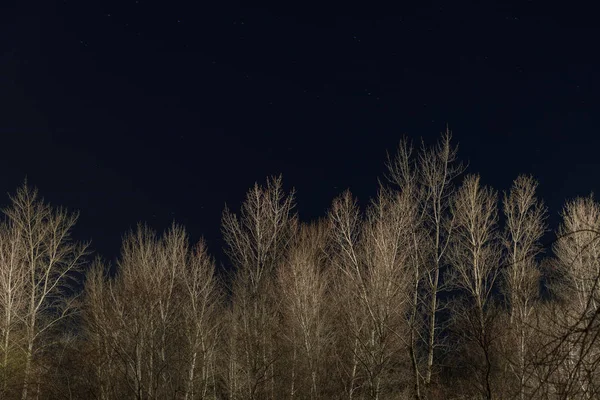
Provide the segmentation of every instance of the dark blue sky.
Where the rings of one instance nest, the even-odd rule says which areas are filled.
[[[553,224],[565,198],[600,191],[599,127],[591,120],[600,108],[600,57],[597,50],[598,22],[591,11],[545,1],[489,2],[478,6],[448,2],[424,2],[392,7],[370,7],[346,2],[328,6],[302,2],[259,7],[230,2],[174,1],[4,1],[0,13],[0,132],[2,136],[0,192],[12,192],[26,177],[54,204],[82,211],[76,236],[93,239],[94,247],[109,259],[117,255],[122,233],[142,220],[161,230],[173,220],[186,224],[194,239],[206,235],[213,253],[218,254],[220,214],[226,202],[236,210],[250,186],[268,175],[283,173],[286,186],[297,188],[298,212],[306,219],[324,215],[333,197],[349,186],[364,204],[376,191],[378,177],[383,175],[386,150],[392,151],[402,135],[433,142],[448,122],[460,147],[460,157],[470,163],[469,171],[481,173],[484,182],[504,191],[519,173],[531,173],[541,181],[541,193],[549,205]]]

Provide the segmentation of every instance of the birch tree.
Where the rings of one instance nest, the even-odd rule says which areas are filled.
[[[558,398],[572,398],[591,399],[600,395],[600,387],[597,383],[600,379],[600,205],[590,196],[586,198],[580,198],[567,202],[562,213],[563,220],[558,231],[558,237],[553,248],[556,259],[556,264],[564,279],[561,285],[555,285],[554,289],[562,292],[563,304],[559,307],[555,307],[555,312],[546,316],[549,329],[545,332],[548,342],[544,345],[548,350],[539,364],[549,366],[542,382],[551,382],[552,389]]]
[[[0,339],[1,384],[0,393],[5,398],[15,397],[13,392],[16,388],[19,374],[19,365],[24,327],[21,318],[25,314],[27,302],[25,288],[27,275],[23,264],[25,259],[24,248],[20,232],[13,224],[3,223],[0,227]]]
[[[36,371],[36,358],[50,342],[52,337],[50,332],[75,313],[72,286],[83,263],[87,245],[75,243],[70,237],[71,231],[77,220],[77,213],[71,213],[61,208],[53,208],[39,197],[37,191],[24,184],[11,198],[11,204],[4,212],[8,218],[9,224],[18,232],[13,240],[18,242],[17,246],[22,249],[22,258],[18,263],[18,267],[23,269],[20,273],[26,274],[25,281],[20,289],[26,303],[19,318],[23,324],[24,371],[21,398],[26,400],[35,392],[34,375]]]
[[[574,298],[574,302],[579,312],[594,312],[599,306],[597,300],[600,289],[596,284],[596,280],[600,273],[600,241],[598,233],[600,232],[600,205],[590,196],[585,198],[580,198],[567,202],[562,213],[562,222],[558,232],[558,238],[553,249],[560,264],[569,280]]]
[[[124,237],[121,255],[117,264],[117,275],[107,280],[102,279],[102,272],[95,272],[87,286],[86,311],[87,333],[102,347],[96,351],[106,357],[104,364],[98,366],[98,382],[102,385],[99,389],[100,394],[110,400],[123,396],[139,399],[152,398],[160,393],[165,393],[159,385],[168,365],[162,364],[158,354],[164,349],[160,343],[161,333],[160,304],[166,300],[162,296],[168,289],[170,271],[158,262],[160,258],[160,243],[154,232],[148,228],[140,225],[137,230]]]
[[[279,266],[278,275],[279,292],[282,299],[283,336],[291,349],[289,353],[291,366],[285,375],[289,385],[287,392],[289,398],[308,398],[312,400],[320,398],[324,392],[322,385],[328,385],[324,378],[327,370],[327,356],[330,351],[331,328],[330,283],[330,274],[325,253],[329,227],[326,222],[318,222],[311,225],[302,225],[296,243],[290,250],[290,254],[286,261]]]
[[[430,257],[429,234],[425,229],[425,216],[428,209],[425,204],[426,196],[426,187],[420,180],[419,166],[416,158],[413,154],[413,148],[407,139],[402,139],[394,158],[388,157],[387,167],[388,171],[387,180],[393,185],[394,189],[402,191],[413,216],[411,226],[407,227],[411,238],[410,249],[408,261],[410,265],[411,273],[408,277],[407,292],[407,299],[410,310],[407,314],[407,321],[409,329],[409,336],[407,345],[413,377],[414,398],[420,400],[423,395],[421,387],[424,376],[423,369],[422,351],[423,345],[429,344],[431,337],[427,335],[426,312],[430,307],[424,295],[424,288],[425,284],[424,279]],[[426,357],[425,362],[427,372],[429,357]]]
[[[432,149],[422,149],[418,165],[423,192],[422,204],[423,210],[423,224],[426,235],[424,239],[430,249],[427,255],[426,265],[423,272],[427,295],[426,317],[428,322],[426,343],[427,353],[427,359],[425,375],[425,382],[426,386],[431,386],[434,369],[434,358],[438,343],[439,322],[437,316],[440,309],[439,294],[443,289],[440,278],[442,268],[446,260],[448,247],[452,236],[453,226],[453,221],[448,211],[453,188],[453,180],[463,172],[463,166],[456,162],[457,148],[451,145],[452,134],[448,129]]]
[[[180,397],[190,399],[216,397],[217,375],[216,351],[220,324],[218,315],[220,295],[212,261],[203,242],[191,249],[185,230],[175,225],[160,238],[148,228],[142,226],[125,238],[116,276],[112,278],[105,275],[106,266],[98,262],[87,277],[84,322],[88,339],[96,357],[94,370],[97,396],[102,399],[118,399],[124,396],[143,399]]]
[[[82,353],[88,355],[87,359],[88,387],[95,397],[101,400],[113,399],[125,392],[118,387],[122,380],[122,376],[127,374],[126,369],[122,369],[121,364],[125,362],[117,346],[120,340],[118,316],[117,310],[121,308],[120,301],[114,291],[114,284],[107,274],[105,263],[98,258],[87,272],[82,312],[82,322],[86,339],[86,345],[81,348]]]
[[[184,288],[182,305],[186,355],[184,359],[184,369],[186,373],[185,392],[184,399],[200,399],[217,398],[218,374],[219,361],[218,356],[219,336],[223,331],[223,319],[221,315],[222,308],[221,304],[222,296],[215,274],[214,261],[209,257],[205,243],[201,241],[188,255],[180,277]]]
[[[412,193],[412,200],[418,210],[412,228],[413,236],[412,257],[413,269],[412,300],[413,308],[411,320],[411,356],[415,381],[415,397],[421,398],[420,380],[424,381],[426,388],[430,389],[435,370],[435,355],[440,345],[439,336],[440,327],[438,316],[441,307],[439,297],[444,288],[440,272],[447,262],[448,248],[452,236],[453,228],[452,216],[449,212],[450,201],[454,189],[454,181],[464,170],[463,165],[457,161],[457,147],[452,145],[452,133],[447,129],[436,144],[429,148],[423,144],[418,154],[413,156],[412,146],[405,140],[401,141],[397,154],[393,159],[388,159],[388,179],[397,187],[408,193]],[[421,361],[418,355],[420,342],[424,342],[425,348],[424,368],[420,367]]]
[[[233,286],[232,308],[230,332],[235,338],[230,349],[230,381],[228,385],[231,389],[235,388],[235,392],[229,394],[230,398],[263,399],[276,397],[275,364],[279,356],[275,351],[274,344],[276,340],[277,322],[280,312],[278,303],[273,295],[276,284],[276,268],[286,257],[297,231],[297,218],[293,211],[294,205],[294,195],[284,193],[281,177],[268,179],[265,187],[256,184],[248,193],[238,216],[227,209],[223,212],[222,229],[227,246],[226,251],[236,271]]]
[[[481,394],[488,399],[493,399],[492,375],[493,361],[492,347],[495,336],[490,327],[492,320],[492,290],[499,272],[500,251],[497,235],[497,193],[492,189],[481,185],[479,176],[467,176],[453,201],[452,210],[455,226],[455,231],[451,249],[451,260],[452,274],[449,278],[452,286],[466,295],[466,299],[459,302],[455,308],[453,318],[458,319],[457,323],[466,326],[462,331],[468,341],[475,343],[480,354],[475,360],[479,365],[475,365],[474,371],[478,379],[475,383]]]
[[[541,239],[546,229],[545,222],[546,210],[542,202],[536,198],[537,181],[528,176],[519,176],[513,183],[509,193],[505,193],[503,200],[503,207],[506,224],[504,236],[505,260],[504,281],[503,290],[509,303],[511,343],[507,347],[511,371],[518,383],[518,398],[525,399],[532,385],[528,380],[528,370],[532,361],[530,346],[534,330],[532,329],[536,304],[539,297],[539,288],[540,274],[536,264],[536,257],[542,250]]]
[[[336,367],[345,398],[352,400],[364,384],[359,356],[361,338],[364,334],[366,316],[360,300],[366,298],[361,291],[360,282],[363,278],[363,254],[359,247],[359,241],[362,225],[361,215],[355,200],[348,190],[333,202],[329,215],[331,223],[331,237],[332,247],[330,253],[334,286],[332,291],[334,295],[334,309],[338,310],[335,321],[335,349]]]
[[[339,296],[348,302],[344,305],[347,326],[354,344],[350,343],[353,353],[352,363],[346,369],[351,371],[348,398],[352,397],[359,381],[356,373],[359,365],[363,375],[362,379],[367,390],[361,391],[374,399],[390,396],[401,381],[402,357],[407,346],[405,339],[408,328],[405,315],[409,304],[408,286],[411,273],[409,262],[412,240],[411,229],[414,219],[414,210],[410,197],[402,192],[392,192],[382,188],[377,198],[369,208],[365,220],[361,224],[358,212],[349,192],[333,203],[331,216],[337,249],[336,264],[340,272],[342,285],[340,289],[347,294]]]

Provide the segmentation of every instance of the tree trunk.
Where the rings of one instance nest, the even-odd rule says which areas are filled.
[[[187,390],[184,398],[187,400],[190,394],[192,394],[191,395],[193,399],[194,391],[194,376],[196,364],[197,356],[197,351],[194,351],[192,355],[192,359],[188,375],[188,381]]]
[[[33,349],[33,340],[29,340],[29,343],[27,348],[26,357],[23,386],[21,400],[27,400],[28,396],[29,377],[30,375],[32,361]]]
[[[439,280],[439,268],[436,264],[436,269],[434,273],[434,281],[431,296],[429,323],[428,351],[428,355],[426,377],[426,384],[428,387],[431,383],[434,358],[435,334],[436,321],[437,301],[437,291]]]

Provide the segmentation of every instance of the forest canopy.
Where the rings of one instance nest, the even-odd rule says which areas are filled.
[[[271,177],[249,189],[238,213],[225,207],[220,225],[230,270],[218,270],[205,242],[191,243],[184,227],[176,224],[161,234],[142,224],[124,236],[121,253],[114,265],[95,256],[86,243],[78,243],[71,235],[79,214],[48,204],[27,181],[11,195],[0,224],[0,398],[5,399],[397,399],[587,399],[600,398],[600,204],[591,196],[566,200],[558,227],[547,226],[547,208],[537,194],[538,183],[533,176],[517,176],[508,191],[499,193],[461,163],[449,130],[433,144],[414,145],[404,138],[388,161],[376,195],[363,210],[349,190],[334,198],[326,216],[316,221],[301,221],[297,215],[294,192],[285,191],[281,177]],[[556,234],[551,242],[542,242],[550,230]]]

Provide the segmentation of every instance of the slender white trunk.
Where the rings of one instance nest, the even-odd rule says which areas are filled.
[[[440,273],[440,250],[441,222],[439,214],[442,205],[436,204],[434,207],[434,211],[436,218],[435,234],[434,273],[433,282],[431,282],[431,297],[429,313],[429,320],[427,368],[425,381],[427,386],[431,385],[434,356],[436,333],[437,293],[438,293]]]
[[[520,370],[520,399],[525,400],[525,359],[526,355],[525,352],[526,348],[525,337],[525,330],[523,326],[521,326],[520,345],[520,366],[519,364]]]
[[[434,360],[435,338],[436,321],[437,301],[437,293],[439,281],[439,268],[436,264],[434,275],[434,279],[432,288],[431,293],[431,297],[429,313],[430,313],[429,318],[428,355],[427,361],[426,382],[427,386],[431,384],[433,366]]]
[[[34,292],[31,296],[30,307],[30,317],[29,326],[27,334],[27,339],[28,341],[26,353],[26,358],[24,374],[23,387],[21,399],[23,400],[27,400],[28,396],[28,391],[34,347],[35,333],[36,324],[35,299]]]
[[[202,362],[201,366],[202,370],[202,398],[206,398],[209,386],[209,377],[210,373],[209,369],[210,361],[209,362],[210,355],[208,354],[208,350],[206,346],[205,338],[201,337]]]
[[[3,393],[6,393],[8,377],[8,372],[7,370],[9,353],[10,335],[10,311],[7,307],[6,314],[6,328],[4,334],[3,342],[4,350],[4,354],[2,363],[3,375]]]
[[[296,346],[297,345],[293,344],[293,357],[292,362],[291,379],[290,398],[293,399],[295,398],[295,377],[296,373],[295,370],[296,366],[297,354]]]
[[[194,376],[196,365],[197,355],[197,351],[192,352],[192,359],[190,365],[188,376],[188,381],[187,390],[184,398],[186,400],[188,399],[190,395],[191,395],[193,399],[194,391]]]
[[[138,399],[143,399],[142,387],[143,389],[142,378],[143,380],[142,373],[142,349],[143,341],[140,342],[142,343],[138,343],[136,348],[135,371],[135,383],[136,395]]]
[[[318,397],[317,384],[317,372],[313,369],[312,373],[311,374],[312,383],[311,388],[311,400],[313,400],[317,398]]]
[[[358,364],[358,360],[356,354],[358,350],[358,344],[359,346],[358,338],[356,338],[355,341],[353,351],[352,366],[349,387],[349,394],[348,399],[350,400],[354,399],[353,398],[355,387],[355,381],[357,372]]]
[[[28,396],[29,377],[30,375],[32,361],[33,349],[33,340],[29,340],[29,341],[26,353],[26,358],[24,374],[24,380],[22,393],[21,400],[27,400]]]

